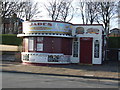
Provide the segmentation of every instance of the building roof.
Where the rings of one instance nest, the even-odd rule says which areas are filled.
[[[10,20],[10,18],[5,18],[1,21],[4,23],[10,23],[11,18]],[[20,18],[18,18],[16,19],[20,22],[23,22],[24,20]]]
[[[109,36],[117,36],[115,35],[120,36],[120,29],[116,28],[112,28],[114,29],[110,30]]]
[[[110,30],[110,32],[115,30],[116,32],[117,30],[120,31],[120,29],[116,28],[114,28]]]

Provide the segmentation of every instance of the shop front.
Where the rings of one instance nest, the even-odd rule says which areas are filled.
[[[102,55],[104,51],[103,52],[104,43],[102,39],[103,37],[103,28],[101,24],[85,25],[81,24],[77,24],[75,25],[74,23],[74,29],[72,33],[73,37],[74,35],[75,37],[73,40],[73,53],[71,57],[71,62],[76,63],[91,64],[102,64],[102,61],[104,61],[104,57],[103,59]]]
[[[74,24],[63,22],[57,21],[39,20],[36,20],[32,21],[27,21],[23,22],[23,31],[22,33],[17,35],[19,37],[23,37],[23,44],[22,59],[23,63],[42,64],[66,64],[75,63],[94,64],[102,64],[102,33],[103,29],[102,25],[92,25]]]

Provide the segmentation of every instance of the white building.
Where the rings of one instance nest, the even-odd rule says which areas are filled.
[[[27,21],[23,23],[23,32],[22,34],[18,34],[18,37],[23,37],[23,46],[22,59],[23,63],[42,64],[67,64],[74,63],[93,64],[102,64],[102,63],[104,59],[104,50],[103,31],[103,26],[100,24],[87,25],[81,24],[75,24],[64,22],[57,21],[41,20],[36,20],[32,21]]]

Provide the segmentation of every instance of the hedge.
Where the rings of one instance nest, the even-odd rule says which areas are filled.
[[[22,38],[18,38],[16,34],[0,34],[1,39],[2,37],[2,42],[0,42],[0,44],[11,45],[18,45],[16,46],[22,45]]]
[[[108,48],[120,48],[120,37],[109,37],[108,42]]]

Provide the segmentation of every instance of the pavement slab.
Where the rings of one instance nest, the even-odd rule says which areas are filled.
[[[19,47],[18,46],[10,45],[0,45],[0,51],[18,51],[19,49]]]
[[[112,63],[108,64],[104,64],[100,66],[94,65],[83,65],[75,64],[77,65],[72,64],[68,65],[53,65],[41,66],[29,65],[25,65],[19,62],[9,62],[5,61],[1,63],[0,66],[3,66],[1,67],[0,67],[2,70],[3,71],[19,72],[31,74],[41,74],[46,75],[44,74],[49,75],[56,75],[76,77],[93,78],[103,79],[112,80],[120,80],[118,75],[120,74],[118,68],[118,63],[120,63],[120,62],[113,63],[113,65],[110,64]]]

